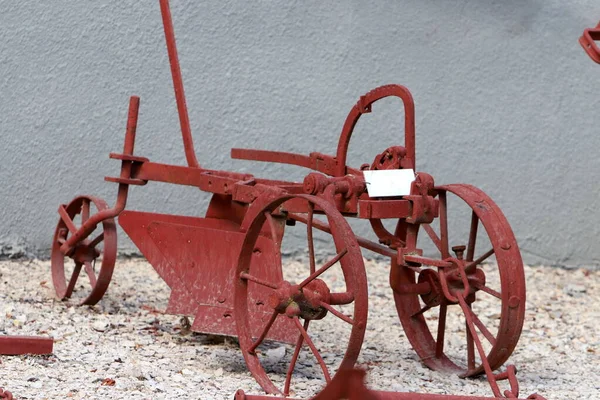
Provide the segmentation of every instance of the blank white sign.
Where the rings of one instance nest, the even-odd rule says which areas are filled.
[[[389,170],[367,170],[363,171],[364,176],[369,197],[385,197],[409,195],[410,194],[411,184],[415,179],[415,174],[413,169],[393,169]]]

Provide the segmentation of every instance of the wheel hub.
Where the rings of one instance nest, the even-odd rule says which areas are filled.
[[[72,254],[71,253],[71,258],[75,261],[80,263],[89,262],[93,261],[100,256],[100,252],[96,248],[89,245],[91,241],[85,240],[80,243],[76,245]]]
[[[321,306],[321,302],[329,304],[330,296],[330,291],[325,282],[319,279],[315,279],[307,284],[302,288],[298,285],[293,285],[287,281],[283,281],[280,285],[278,289],[271,294],[268,301],[269,306],[281,314],[285,314],[289,317],[300,317],[306,320],[318,320],[324,318],[328,310]]]

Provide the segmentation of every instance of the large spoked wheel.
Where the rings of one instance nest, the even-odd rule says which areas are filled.
[[[439,256],[431,258],[407,255],[405,266],[392,264],[396,274],[395,302],[402,325],[411,344],[425,364],[432,369],[452,371],[464,376],[471,376],[497,369],[508,359],[517,344],[523,325],[525,309],[525,280],[521,256],[513,233],[506,219],[496,204],[480,190],[472,186],[456,184],[438,187],[439,197],[439,218],[430,225],[415,226],[405,225],[406,249],[417,249],[417,236],[421,239],[420,246],[427,253],[427,242]]]
[[[357,360],[365,334],[368,307],[366,274],[359,245],[347,222],[334,206],[325,200],[309,195],[286,195],[270,203],[259,212],[247,231],[241,252],[235,279],[235,317],[240,346],[248,368],[262,388],[269,393],[290,395],[292,380],[312,380],[308,387],[318,389],[319,383],[311,379],[319,379],[321,386],[331,381],[334,371],[352,367]],[[291,262],[282,268],[281,257],[277,257],[283,280],[270,282],[259,279],[250,268],[250,263],[259,235],[274,226],[275,214],[286,208],[285,202],[290,200],[306,212],[286,214],[287,219],[306,224],[306,229],[300,230],[307,242],[307,256],[305,262]],[[277,321],[283,319],[297,328],[297,340],[291,345],[278,347],[279,355],[274,362],[272,353],[264,339]],[[259,285],[270,290],[267,304],[263,305],[271,315],[268,322],[258,324],[252,318],[252,311],[256,304],[251,295],[254,285]],[[277,238],[274,234],[272,238],[278,248]],[[316,218],[316,214],[325,215],[320,219]]]
[[[91,196],[78,196],[65,207],[65,211],[58,222],[53,240],[51,258],[52,277],[57,296],[61,300],[76,296],[82,305],[94,305],[102,298],[110,283],[116,259],[117,245],[117,239],[115,222],[112,218],[104,220],[88,237],[76,244],[72,251],[65,255],[60,249],[63,243],[81,227],[90,217],[95,212],[99,212],[108,208],[107,204],[101,199]],[[82,272],[86,275],[86,279],[79,279]]]

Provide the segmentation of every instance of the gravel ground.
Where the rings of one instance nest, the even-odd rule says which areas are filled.
[[[161,314],[167,303],[169,290],[147,262],[139,260],[119,260],[111,286],[105,298],[95,307],[82,307],[55,300],[50,275],[49,261],[0,261],[0,334],[51,335],[55,340],[54,354],[49,356],[0,356],[0,386],[12,392],[17,399],[232,399],[235,391],[240,388],[249,393],[263,393],[247,370],[235,339],[189,333],[178,316]],[[600,399],[600,336],[597,323],[600,318],[600,271],[568,270],[545,267],[526,267],[528,298],[525,324],[519,345],[510,361],[517,365],[522,398],[535,391],[549,399]],[[388,283],[388,266],[369,260],[366,264],[369,281],[369,326],[358,363],[369,371],[369,386],[382,390],[489,396],[491,392],[485,378],[467,379],[427,370],[419,361],[405,336],[397,317]],[[320,383],[319,371],[312,368],[310,354],[300,357],[300,377],[294,381],[297,396],[309,396]],[[337,328],[330,327],[315,334],[315,342],[323,346],[327,364],[336,363]],[[285,346],[271,345],[264,350],[275,370],[286,371],[277,364],[288,350]],[[455,322],[449,322],[448,342],[464,343],[461,321],[458,317]],[[494,313],[480,316],[483,321],[493,323]],[[293,270],[294,261],[287,264]]]

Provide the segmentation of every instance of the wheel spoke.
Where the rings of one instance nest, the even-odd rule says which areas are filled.
[[[327,368],[322,357],[320,355],[314,344],[308,335],[307,331],[305,330],[297,317],[294,317],[294,322],[299,330],[304,339],[311,350],[314,356],[321,367],[325,377],[327,383],[329,383],[331,380],[328,369]]]
[[[441,243],[440,239],[437,235],[433,228],[432,228],[430,224],[423,224],[421,225],[439,251],[441,252],[442,251],[441,247]]]
[[[483,285],[475,283],[472,285],[479,290],[480,290],[493,296],[499,299],[502,299],[502,294],[484,285]]]
[[[478,226],[479,220],[475,212],[472,210],[471,224],[468,244],[467,248],[466,261],[469,262],[473,261],[474,254],[477,235]]]
[[[330,295],[329,304],[334,305],[346,305],[352,303],[354,300],[354,294],[351,292],[345,292],[341,293],[330,293]]]
[[[91,248],[95,248],[98,244],[104,240],[104,232],[101,233],[89,243],[89,247]]]
[[[278,287],[277,285],[266,281],[249,274],[244,272],[243,271],[240,275],[240,279],[248,280],[258,284],[275,290],[279,288]]]
[[[322,307],[326,309],[334,315],[339,318],[351,325],[354,325],[354,320],[339,311],[329,304],[325,302],[321,301],[320,304]]]
[[[95,273],[92,266],[91,262],[87,261],[84,262],[86,272],[90,281],[92,288],[95,287],[97,280]]]
[[[447,203],[446,192],[442,191],[439,195],[439,206],[440,208],[439,212],[440,234],[440,250],[442,258],[445,259],[449,257],[448,227],[447,210]]]
[[[467,348],[467,371],[471,371],[475,369],[475,351],[473,337],[469,328],[468,322],[465,321],[466,334]],[[468,304],[469,308],[471,307],[471,304]]]
[[[82,203],[81,212],[81,222],[82,226],[89,218],[90,214],[90,200],[88,199],[83,199]]]
[[[313,237],[313,230],[314,204],[309,202],[308,214],[307,219],[307,231],[308,245],[310,268],[310,274],[314,273],[316,269],[315,262],[314,244]]]
[[[480,264],[492,255],[494,254],[494,249],[492,248],[485,253],[474,261],[471,262],[465,266],[465,270],[467,273],[471,272]]]
[[[274,310],[267,324],[263,330],[260,335],[250,348],[247,351],[252,354],[253,354],[255,350],[262,342],[265,338],[276,319],[279,313],[275,310]]]
[[[447,303],[443,301],[440,305],[438,324],[437,338],[436,347],[436,357],[441,358],[443,354],[446,319],[447,311]]]
[[[492,391],[495,397],[500,397],[500,392],[498,387],[494,378],[493,372],[486,356],[485,351],[477,334],[472,318],[473,315],[462,294],[460,291],[457,295],[458,300],[461,307],[465,316],[467,327],[470,332],[476,348],[480,356],[483,367],[489,382],[490,382]]]
[[[416,317],[424,313],[432,308],[432,306],[428,305],[426,305],[417,312],[411,315],[412,318]]]
[[[347,249],[345,248],[338,253],[329,261],[318,270],[312,274],[307,278],[299,284],[299,289],[301,289],[313,280],[315,279],[330,268],[342,258],[347,253]]]
[[[283,394],[285,396],[289,396],[289,390],[291,382],[292,375],[304,340],[303,334],[300,334],[297,340],[293,355],[286,375],[286,379]],[[303,328],[306,332],[308,329],[310,320],[305,320]]]
[[[74,269],[71,275],[68,286],[65,292],[65,297],[68,298],[70,297],[74,289],[75,285],[77,281],[82,267],[81,263],[76,262],[75,265]]]
[[[470,307],[469,310],[471,310],[471,315],[473,319],[474,324],[477,326],[484,336],[492,346],[496,344],[496,339],[494,336],[472,310]]]
[[[73,234],[77,232],[77,228],[68,214],[66,210],[64,205],[60,205],[58,211],[61,218],[70,232]]]

